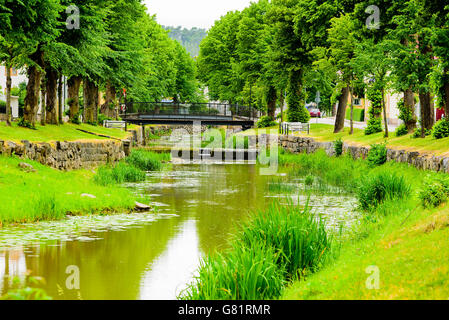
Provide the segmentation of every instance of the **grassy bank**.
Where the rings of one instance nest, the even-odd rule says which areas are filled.
[[[7,126],[3,121],[0,125],[0,136],[2,140],[7,140],[16,142],[20,142],[23,140],[28,140],[32,142],[70,141],[100,139],[107,139],[80,131],[78,129],[119,139],[127,138],[129,134],[123,130],[117,129],[110,129],[99,126],[95,126],[84,124],[77,125],[69,123],[60,126],[54,125],[44,125],[46,126],[37,125],[35,130],[21,127],[18,126],[17,123],[13,123],[11,128]]]
[[[357,195],[362,216],[361,223],[348,233],[348,238],[343,242],[338,257],[316,273],[293,283],[282,295],[282,299],[447,299],[449,295],[449,278],[447,274],[449,255],[445,249],[449,232],[449,211],[447,206],[429,209],[424,208],[424,199],[443,196],[444,202],[447,198],[447,189],[437,182],[441,180],[447,181],[447,175],[420,171],[402,164],[388,163],[378,167],[371,167],[364,161],[354,161],[346,157],[338,158],[327,158],[323,152],[312,155],[281,155],[281,163],[292,166],[302,174],[312,173],[329,182],[338,184]],[[367,284],[372,284],[370,276],[373,269],[379,270],[379,289],[373,289]]]
[[[345,142],[353,145],[364,146],[369,146],[373,144],[386,142],[389,148],[412,151],[416,151],[422,153],[432,153],[438,155],[449,155],[449,138],[439,139],[440,140],[435,139],[431,136],[428,136],[424,139],[420,138],[412,139],[411,134],[399,137],[396,137],[394,132],[390,132],[390,137],[385,140],[383,132],[367,136],[364,134],[364,130],[358,129],[354,129],[354,134],[349,136],[349,128],[345,128],[343,132],[336,134],[333,133],[333,126],[324,124],[311,124],[311,125],[310,135],[304,134],[300,134],[303,136],[312,137],[319,141],[334,141],[340,137]]]
[[[32,222],[43,220],[52,220],[64,218],[68,214],[81,214],[104,213],[130,211],[135,207],[135,201],[145,202],[145,200],[135,196],[131,191],[119,185],[121,183],[143,181],[147,177],[144,171],[161,169],[161,158],[168,156],[143,151],[135,150],[128,159],[116,164],[98,168],[96,172],[88,170],[80,170],[64,172],[53,169],[32,161],[26,161],[13,157],[0,156],[0,225],[11,223]],[[24,171],[17,165],[22,162],[26,162],[34,167],[35,172]],[[145,167],[148,163],[153,164],[151,168]]]

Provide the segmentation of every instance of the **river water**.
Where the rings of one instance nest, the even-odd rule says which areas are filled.
[[[150,173],[146,182],[126,186],[135,192],[150,195],[156,210],[150,213],[105,216],[71,217],[61,221],[16,226],[0,229],[0,295],[6,292],[15,278],[24,280],[28,276],[44,278],[46,283],[40,285],[55,299],[175,299],[194,275],[201,256],[213,251],[225,249],[230,235],[238,222],[252,211],[262,209],[274,201],[294,202],[304,204],[310,196],[310,205],[313,211],[326,217],[330,229],[351,225],[357,218],[354,198],[331,189],[324,192],[306,193],[303,179],[287,173],[279,173],[275,176],[260,176],[258,165],[242,163],[238,164],[173,164],[168,170]],[[291,191],[273,191],[279,182],[290,187]]]

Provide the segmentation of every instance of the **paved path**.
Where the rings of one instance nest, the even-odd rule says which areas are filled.
[[[335,125],[335,117],[330,117],[328,118],[311,118],[310,123],[312,124],[316,123],[320,124],[324,124]],[[359,129],[365,129],[367,125],[365,122],[358,122],[354,121],[353,124],[354,124],[354,128]],[[394,132],[398,126],[399,125],[394,125],[388,124],[389,132]],[[345,120],[345,127],[350,127],[350,122],[349,120]]]

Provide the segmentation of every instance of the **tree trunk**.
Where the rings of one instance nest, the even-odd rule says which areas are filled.
[[[431,98],[430,93],[426,92],[424,93],[420,93],[419,96],[420,100],[421,110],[422,119],[421,119],[423,127],[428,130],[432,129],[433,126],[435,121],[434,116],[434,111],[432,106],[431,105]]]
[[[273,86],[270,86],[268,90],[268,107],[267,105],[268,116],[274,119],[275,118],[276,104],[277,99],[276,90]]]
[[[100,112],[108,117],[112,118],[116,117],[116,90],[114,86],[113,87],[109,81],[106,84],[106,90],[105,103],[101,106],[100,111]]]
[[[354,111],[353,106],[353,100],[354,102],[353,95],[353,88],[351,84],[350,91],[350,104],[351,102],[350,109],[350,135],[353,135],[354,131],[353,118]],[[351,81],[352,83],[352,80]]]
[[[280,103],[281,121],[282,124],[284,121],[284,108],[285,98],[285,94],[284,90],[281,90],[280,97],[279,96]]]
[[[47,124],[58,124],[57,100],[57,91],[58,73],[56,70],[49,68],[46,72],[46,95],[45,114],[45,118]]]
[[[39,105],[39,95],[41,80],[41,73],[39,69],[36,65],[28,67],[28,78],[27,91],[24,104],[24,120],[29,123],[33,126],[35,126],[36,118]],[[30,58],[38,65],[42,68],[44,64],[43,59],[43,54],[40,50],[39,47],[36,52]]]
[[[41,79],[41,99],[40,97],[41,105],[41,115],[40,122],[42,126],[45,126],[46,122],[46,95],[47,97],[46,88],[46,74],[44,74]]]
[[[385,132],[385,136],[383,137],[388,138],[389,136],[388,122],[386,109],[385,96],[385,90],[386,89],[382,88],[382,104],[384,119]]]
[[[347,86],[343,88],[339,99],[339,103],[337,111],[335,124],[334,129],[334,133],[338,133],[344,130],[345,121],[347,104],[348,100],[349,92],[349,86]]]
[[[62,74],[59,74],[58,85],[58,120],[59,124],[63,124],[63,82],[63,78]]]
[[[70,121],[72,121],[79,116],[79,108],[80,110],[79,101],[79,95],[80,87],[82,80],[82,78],[77,76],[72,76],[68,81],[68,97],[69,111]]]
[[[12,84],[11,75],[11,65],[10,63],[6,63],[6,122],[7,126],[11,126],[11,88]]]
[[[404,105],[411,113],[413,115],[411,120],[406,122],[405,124],[407,129],[409,133],[413,132],[416,127],[415,103],[414,93],[411,89],[409,89],[404,92]]]
[[[448,119],[449,117],[449,82],[447,83],[445,83],[443,88],[444,92],[444,104],[445,118]]]
[[[36,117],[38,109],[39,103],[39,94],[41,78],[41,74],[38,69],[34,66],[28,68],[28,78],[27,91],[24,103],[24,120],[34,126],[35,126]]]
[[[97,121],[98,103],[99,93],[98,88],[95,83],[89,80],[90,79],[85,79],[84,84],[84,123],[94,123]]]

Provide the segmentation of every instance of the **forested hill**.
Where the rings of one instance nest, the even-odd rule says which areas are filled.
[[[164,26],[164,29],[170,31],[169,36],[173,39],[179,41],[186,49],[190,53],[192,57],[197,57],[199,54],[199,46],[201,42],[207,35],[207,30],[194,27],[194,28],[190,29],[182,28],[181,26],[175,27],[168,26]]]

